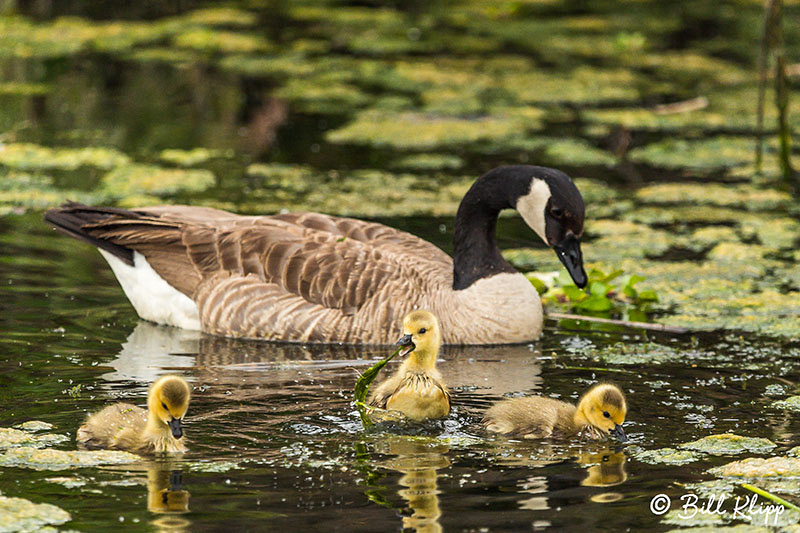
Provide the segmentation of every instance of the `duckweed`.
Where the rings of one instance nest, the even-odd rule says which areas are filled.
[[[714,455],[729,455],[743,453],[747,452],[752,453],[767,453],[776,447],[776,444],[765,438],[760,438],[746,437],[728,433],[722,434],[711,435],[692,442],[681,444],[679,448]]]

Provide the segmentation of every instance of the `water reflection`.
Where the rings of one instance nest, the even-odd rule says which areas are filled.
[[[448,446],[433,439],[418,439],[401,436],[391,436],[376,445],[377,452],[395,456],[377,465],[402,473],[398,483],[403,487],[397,491],[407,505],[407,511],[402,518],[402,529],[411,529],[423,533],[437,533],[443,531],[438,519],[441,515],[438,484],[439,470],[450,466],[450,461],[446,454],[450,451]]]
[[[627,480],[627,474],[625,466],[626,462],[626,457],[624,452],[607,449],[600,452],[590,453],[584,453],[579,456],[578,463],[584,465],[590,465],[587,469],[587,476],[580,484],[584,486],[601,487],[607,487],[621,484]]]
[[[187,518],[178,515],[189,513],[189,506],[190,492],[183,487],[183,475],[177,463],[169,461],[155,461],[147,464],[147,488],[148,494],[147,503],[149,512],[160,515],[150,522],[156,531],[173,532],[189,531],[191,523]]]
[[[285,344],[215,337],[198,332],[157,325],[140,320],[114,359],[107,364],[114,369],[102,376],[108,382],[131,381],[149,384],[167,371],[195,367],[195,379],[200,382],[205,374],[220,376],[220,370],[240,372],[267,372],[271,380],[278,381],[296,378],[298,370],[315,370],[322,371],[344,369],[354,366],[366,366],[391,352],[388,347],[370,346]],[[536,390],[542,383],[539,351],[532,344],[495,347],[469,347],[451,346],[443,348],[440,369],[450,387],[467,389],[472,395],[495,397],[510,392]],[[347,372],[352,376],[355,384],[355,373]]]

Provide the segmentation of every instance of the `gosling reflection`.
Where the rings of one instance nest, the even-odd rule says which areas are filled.
[[[147,499],[148,511],[157,515],[150,523],[157,532],[172,533],[179,533],[191,531],[191,522],[184,517],[180,516],[189,512],[189,505],[190,493],[183,487],[183,473],[176,468],[177,464],[171,461],[165,462],[155,462],[148,465],[147,478],[148,499]]]
[[[189,512],[189,503],[190,493],[183,488],[182,472],[178,470],[167,470],[159,468],[149,468],[147,480],[148,496],[148,510],[153,513],[162,514],[182,514]]]
[[[592,465],[587,468],[587,476],[580,484],[584,486],[601,487],[608,487],[624,483],[627,479],[627,474],[625,466],[626,462],[626,455],[621,451],[605,450],[598,453],[585,453],[580,455],[578,459],[578,463],[584,465]]]
[[[450,448],[433,439],[416,439],[400,436],[394,436],[379,444],[376,451],[396,456],[378,464],[404,474],[397,482],[403,487],[397,492],[406,502],[410,513],[402,518],[402,529],[412,529],[421,533],[438,533],[443,530],[438,520],[442,514],[439,505],[438,470],[450,466],[450,461],[446,455]]]

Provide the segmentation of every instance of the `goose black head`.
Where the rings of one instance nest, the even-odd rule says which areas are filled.
[[[578,287],[585,287],[588,280],[583,264],[580,242],[583,233],[585,206],[582,196],[569,176],[555,169],[528,166],[523,168],[528,169],[529,181],[529,189],[516,199],[516,209],[525,221],[544,241],[548,246],[552,247]]]

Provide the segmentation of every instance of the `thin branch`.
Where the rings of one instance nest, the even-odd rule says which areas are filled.
[[[560,320],[564,319],[585,321],[616,325],[624,327],[634,328],[657,331],[661,331],[675,333],[686,333],[691,331],[687,328],[676,326],[671,326],[662,324],[620,320],[572,314],[560,313],[547,313],[545,316],[552,319]]]

